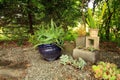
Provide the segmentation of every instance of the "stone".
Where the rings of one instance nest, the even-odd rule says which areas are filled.
[[[77,59],[80,57],[86,61],[93,63],[97,62],[96,61],[96,53],[94,52],[89,51],[82,49],[75,48],[73,51],[73,56],[76,60]]]

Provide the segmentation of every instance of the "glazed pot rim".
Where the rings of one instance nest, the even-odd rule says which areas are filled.
[[[49,46],[54,45],[58,46],[55,44],[51,43],[49,44],[42,44],[38,45],[38,47],[41,46]]]
[[[61,49],[62,48],[55,44],[50,43],[52,44],[41,44],[37,46],[38,48],[42,47],[40,48],[47,47],[56,47]]]

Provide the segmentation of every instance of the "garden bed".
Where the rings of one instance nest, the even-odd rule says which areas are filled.
[[[13,42],[8,44],[2,43],[0,45],[0,80],[85,80],[83,79],[90,80],[95,80],[95,79],[91,70],[91,65],[89,62],[88,65],[82,70],[76,69],[73,67],[69,65],[65,65],[65,66],[60,64],[60,60],[59,59],[55,61],[49,62],[46,61],[41,58],[39,52],[26,42],[23,46],[19,47]],[[120,53],[119,48],[115,47],[115,48],[112,52],[111,50],[107,44],[106,42],[106,45],[100,44],[101,50],[97,53],[99,53],[99,60],[96,61],[104,61],[111,62],[117,64],[120,69]],[[102,48],[103,47],[105,48]]]

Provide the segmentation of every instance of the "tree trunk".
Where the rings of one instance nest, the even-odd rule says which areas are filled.
[[[106,30],[106,38],[109,42],[109,38],[110,30],[110,26],[109,25],[105,26],[107,27]]]
[[[109,42],[110,34],[109,36],[110,32],[110,23],[113,12],[109,12],[108,14],[109,16],[106,23],[106,38]]]
[[[86,25],[84,13],[83,8],[84,10],[84,0],[82,0],[82,18],[84,26],[86,29]]]
[[[30,12],[28,12],[28,16],[29,24],[29,33],[33,35],[34,33],[33,29],[33,25],[32,16]]]
[[[110,32],[110,22],[113,14],[114,13],[110,11],[110,9],[109,5],[108,0],[106,0],[106,1],[108,8],[108,16],[106,24],[106,32],[105,30],[106,34],[106,38],[109,42],[110,38],[110,34],[109,36]]]
[[[32,7],[30,2],[32,1],[28,0],[28,19],[29,29],[29,33],[33,35],[34,34],[33,25],[33,20],[32,16],[31,7]]]

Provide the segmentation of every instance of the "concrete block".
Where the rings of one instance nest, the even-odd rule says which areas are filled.
[[[76,60],[77,59],[80,57],[84,59],[84,60],[89,62],[94,63],[96,62],[96,53],[94,52],[89,51],[82,49],[75,48],[73,51],[73,56]]]
[[[81,47],[81,48],[85,47],[86,43],[86,36],[79,36],[76,40],[76,47]]]
[[[75,47],[76,46],[75,42],[68,42],[66,41],[63,46],[63,50],[62,53],[68,55],[72,56],[73,52],[73,50]]]
[[[86,48],[91,47],[93,47],[95,49],[99,49],[99,37],[94,37],[86,36]]]

